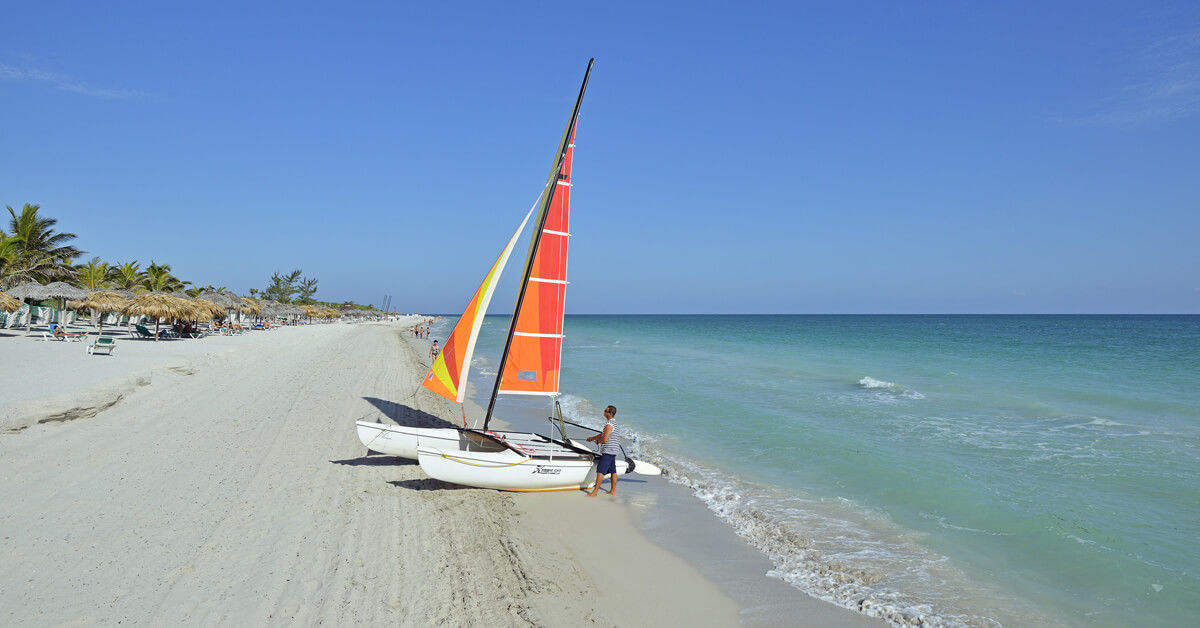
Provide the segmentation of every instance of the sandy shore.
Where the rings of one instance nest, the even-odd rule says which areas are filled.
[[[652,541],[637,527],[639,483],[622,484],[623,499],[587,499],[578,494],[520,495],[451,486],[425,477],[418,465],[366,454],[353,429],[355,419],[439,422],[458,418],[458,407],[417,385],[426,368],[425,345],[392,324],[332,324],[171,343],[121,342],[115,357],[87,356],[82,345],[0,337],[0,353],[11,366],[0,385],[0,507],[5,550],[0,555],[0,621],[7,625],[116,624],[160,625],[370,623],[477,625],[732,625],[751,619],[745,598],[693,564]],[[812,625],[880,625],[795,592],[792,623]]]

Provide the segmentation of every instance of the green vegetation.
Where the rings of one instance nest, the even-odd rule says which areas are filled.
[[[318,278],[304,278],[302,269],[296,269],[286,275],[275,272],[272,276],[270,285],[262,291],[251,290],[252,296],[258,294],[261,298],[274,300],[283,303],[305,304],[310,305],[318,302],[313,298],[317,290]]]
[[[73,233],[56,231],[57,220],[40,214],[40,205],[25,204],[19,212],[6,205],[10,218],[7,228],[0,228],[0,291],[27,282],[47,283],[53,281],[62,281],[90,290],[113,289],[134,291],[181,292],[194,297],[206,292],[232,292],[223,286],[198,285],[175,276],[170,264],[160,264],[153,260],[144,269],[138,260],[123,262],[105,262],[99,257],[93,257],[86,263],[75,263],[85,252],[69,244],[78,237]],[[345,308],[366,310],[372,307],[350,303],[319,302],[315,298],[319,280],[313,277],[305,277],[299,268],[285,275],[274,273],[269,286],[264,290],[250,289],[251,297],[301,305],[322,305],[337,310]]]

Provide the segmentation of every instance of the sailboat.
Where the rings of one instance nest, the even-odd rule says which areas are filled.
[[[530,218],[535,220],[518,297],[481,430],[467,427],[455,428],[423,428],[358,421],[359,439],[373,451],[416,459],[429,476],[456,484],[516,491],[573,490],[589,485],[597,453],[568,437],[566,425],[590,429],[564,419],[557,401],[562,350],[572,163],[576,123],[594,60],[589,64],[549,176],[541,194],[480,284],[422,383],[427,389],[463,405],[476,341],[498,279]],[[557,435],[489,429],[499,394],[534,395],[555,399],[551,426]],[[618,465],[619,472],[660,473],[656,466],[626,458],[626,465]]]

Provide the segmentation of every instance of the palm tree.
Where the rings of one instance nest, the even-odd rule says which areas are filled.
[[[76,273],[76,283],[82,288],[90,290],[97,290],[108,287],[109,284],[110,268],[109,264],[102,262],[99,257],[94,257],[86,264],[77,265],[75,269]]]
[[[110,273],[110,266],[106,263],[102,262],[99,257],[93,257],[88,263],[76,266],[76,283],[82,288],[93,291],[108,287],[108,280]],[[99,323],[102,331],[103,322],[99,320],[101,314],[93,308],[90,313],[93,324]]]
[[[53,228],[57,219],[39,217],[40,206],[25,204],[19,214],[10,206],[5,207],[10,212],[9,234],[0,229],[0,284],[9,285],[24,281],[44,281],[49,279],[73,277],[75,273],[71,261],[83,252],[67,243],[77,237],[71,233],[56,233]]]
[[[185,290],[186,294],[194,298],[204,293],[209,292],[223,293],[229,291],[225,286],[215,287],[210,284],[202,286],[192,284],[192,287]],[[183,282],[187,284],[191,282]],[[251,290],[252,294],[255,291]]]
[[[19,245],[20,241],[17,237],[4,234],[3,230],[0,230],[0,290],[20,282],[23,278],[14,276],[18,273],[18,258],[20,251]]]
[[[152,260],[145,273],[145,286],[152,291],[175,292],[185,289],[191,283],[182,281],[170,273],[172,267],[168,264],[159,265]]]
[[[112,266],[110,268],[111,275],[110,279],[113,285],[119,289],[132,290],[144,287],[144,273],[141,271],[139,262],[136,260]]]

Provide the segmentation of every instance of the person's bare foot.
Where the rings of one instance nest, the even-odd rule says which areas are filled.
[[[615,490],[611,490],[607,491],[603,491],[606,493],[610,495],[615,495]]]
[[[597,496],[597,492],[595,491],[593,491],[586,494],[587,497],[595,497]]]

